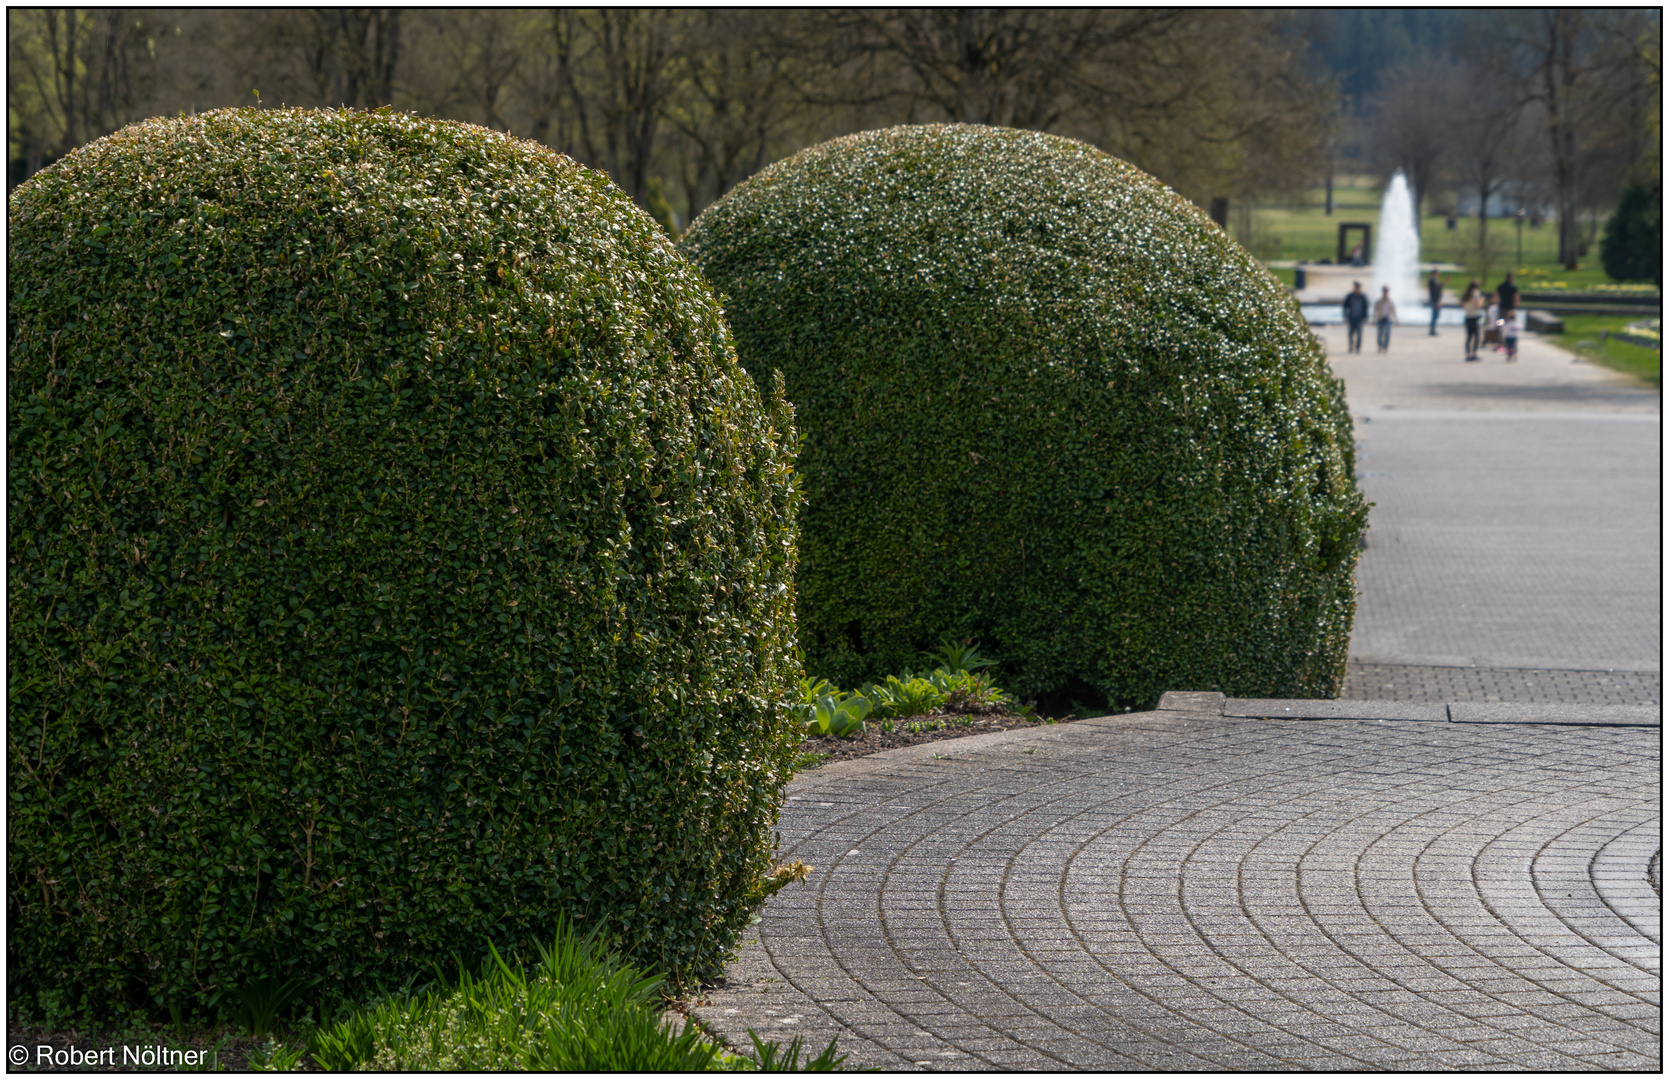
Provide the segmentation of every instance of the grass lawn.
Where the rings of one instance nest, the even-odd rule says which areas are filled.
[[[1614,340],[1600,341],[1600,330],[1618,332],[1628,324],[1640,320],[1639,316],[1570,316],[1564,318],[1565,332],[1549,339],[1587,359],[1612,369],[1641,378],[1655,387],[1661,388],[1661,350]]]

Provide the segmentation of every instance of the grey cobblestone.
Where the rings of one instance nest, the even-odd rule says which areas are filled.
[[[766,906],[758,932],[697,1015],[744,1047],[748,1025],[773,1038],[799,1032],[819,1048],[834,1033],[856,1062],[891,1069],[1419,1070],[1445,1068],[1572,1070],[1657,1067],[1661,985],[1660,902],[1645,878],[1658,847],[1658,731],[1652,728],[1271,721],[1166,711],[937,743],[828,767],[794,780],[781,824],[783,855],[814,864],[808,885],[787,888]]]
[[[1454,666],[1373,664],[1350,661],[1340,699],[1432,703],[1465,702],[1501,702],[1661,706],[1661,672],[1460,667]]]

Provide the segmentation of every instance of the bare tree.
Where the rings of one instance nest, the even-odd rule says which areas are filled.
[[[405,97],[418,113],[468,120],[501,131],[513,131],[522,96],[518,79],[536,41],[542,18],[537,12],[499,8],[433,9],[413,12],[413,21],[407,28],[408,53]]]
[[[1620,135],[1639,130],[1639,124],[1617,123],[1619,116],[1638,116],[1645,110],[1641,100],[1654,92],[1636,44],[1643,22],[1656,30],[1656,12],[1641,10],[1543,9],[1517,13],[1503,20],[1517,71],[1522,74],[1521,99],[1538,106],[1543,116],[1558,219],[1560,263],[1575,270],[1581,246],[1578,212],[1585,203],[1583,187],[1607,176],[1608,170],[1592,168],[1592,162],[1615,150]]]
[[[1464,71],[1454,61],[1437,56],[1398,63],[1381,77],[1381,89],[1370,99],[1373,116],[1373,157],[1387,173],[1401,168],[1412,190],[1417,214],[1423,210],[1424,202],[1457,149],[1457,141],[1470,87]]]
[[[1487,210],[1490,200],[1512,183],[1523,190],[1529,178],[1541,173],[1538,111],[1523,104],[1511,88],[1482,68],[1470,67],[1463,72],[1463,97],[1456,105],[1449,128],[1456,179],[1470,195],[1476,196],[1479,209],[1477,241],[1480,262],[1486,262],[1489,249]]]
[[[322,8],[318,9],[268,9],[246,12],[225,12],[228,46],[234,51],[235,81],[263,91],[269,99],[295,105],[371,107],[395,103],[397,74],[403,58],[402,14],[399,9]]]
[[[676,76],[683,91],[668,98],[663,116],[681,138],[670,156],[676,160],[690,220],[712,202],[766,164],[785,139],[787,125],[803,112],[801,42],[784,23],[796,17],[790,13],[755,10],[710,10],[697,13],[686,28],[678,54]]]
[[[157,84],[156,42],[157,28],[154,13],[109,7],[105,9],[8,9],[8,98],[9,156],[22,164],[17,181],[35,173],[50,158],[60,157],[84,142],[102,136],[146,114],[144,108]]]
[[[677,87],[675,40],[694,13],[640,9],[603,9],[588,11],[558,9],[551,11],[548,38],[557,83],[574,118],[570,133],[575,145],[563,148],[584,162],[605,170],[636,203],[648,206],[652,161],[661,119]]]
[[[1292,36],[1280,33],[1280,17],[1274,12],[1107,9],[868,9],[820,16],[838,79],[814,103],[889,107],[891,123],[943,120],[1034,128],[1079,137],[1132,161],[1197,199],[1225,192],[1247,192],[1322,172],[1330,111],[1326,94],[1307,77]]]

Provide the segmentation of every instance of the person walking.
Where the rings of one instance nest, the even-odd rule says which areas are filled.
[[[1506,362],[1511,363],[1517,360],[1519,333],[1519,312],[1515,310],[1503,315],[1502,330],[1502,343]]]
[[[1347,351],[1351,353],[1361,353],[1363,327],[1369,315],[1369,305],[1359,281],[1353,283],[1353,291],[1344,299],[1343,312],[1348,327]]]
[[[1474,363],[1480,359],[1478,353],[1481,342],[1481,324],[1484,308],[1484,300],[1477,280],[1473,278],[1463,293],[1460,302],[1465,324],[1465,361]]]
[[[1433,267],[1427,281],[1428,295],[1431,308],[1431,317],[1429,331],[1429,336],[1437,336],[1437,326],[1439,318],[1444,288],[1444,284],[1437,269]]]
[[[1381,298],[1374,304],[1373,317],[1376,322],[1378,353],[1387,353],[1390,342],[1392,325],[1397,321],[1397,311],[1389,291],[1389,286],[1384,286]]]
[[[1498,287],[1495,293],[1502,317],[1516,309],[1519,291],[1514,282],[1514,273],[1510,271],[1505,274],[1504,280]]]

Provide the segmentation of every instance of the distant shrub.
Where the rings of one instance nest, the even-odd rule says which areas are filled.
[[[1638,180],[1626,185],[1614,213],[1608,221],[1600,247],[1601,262],[1606,273],[1614,279],[1640,281],[1649,280],[1661,285],[1662,244],[1661,213],[1661,183],[1649,184]]]
[[[62,993],[90,1012],[210,1003],[255,980],[323,979],[314,992],[353,994],[480,949],[546,942],[564,913],[605,929],[632,962],[665,973],[713,972],[737,937],[772,859],[774,821],[795,745],[792,583],[796,499],[790,409],[743,376],[712,294],[656,226],[602,176],[534,144],[473,127],[385,113],[231,110],[135,125],[83,148],[15,190],[8,201],[9,989],[15,1002]]]
[[[1003,685],[1017,694],[1141,706],[1181,687],[1260,696],[1332,696],[1343,675],[1355,596],[1353,572],[1367,509],[1353,482],[1352,427],[1341,389],[1292,297],[1198,209],[1141,171],[1079,142],[1034,132],[954,125],[889,128],[832,140],[765,169],[704,212],[680,244],[722,295],[742,364],[761,379],[781,368],[805,439],[800,461],[805,494],[799,583],[800,629],[808,669],[846,686],[908,668],[936,641],[977,638],[1003,663]]]

